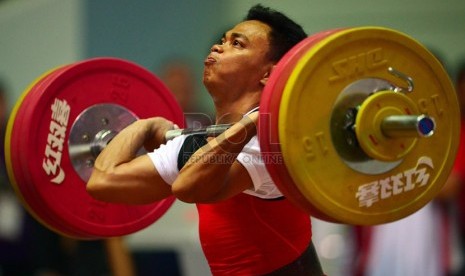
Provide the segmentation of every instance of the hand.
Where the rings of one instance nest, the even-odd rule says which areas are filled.
[[[147,128],[147,134],[146,138],[144,142],[144,148],[148,151],[152,151],[157,148],[162,144],[166,143],[165,135],[168,130],[179,128],[178,126],[173,123],[173,122],[161,117],[155,117],[148,119],[144,120]]]

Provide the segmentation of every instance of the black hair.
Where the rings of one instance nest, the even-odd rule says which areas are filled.
[[[268,57],[273,61],[277,61],[296,44],[307,37],[307,35],[301,26],[282,13],[259,4],[250,8],[244,20],[256,20],[266,24],[271,28],[270,35],[269,33],[271,49]]]

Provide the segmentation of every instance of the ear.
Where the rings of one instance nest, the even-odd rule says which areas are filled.
[[[266,71],[261,80],[260,79],[260,83],[264,86],[265,86],[271,73],[274,69],[276,65],[272,65],[270,69],[271,70]]]

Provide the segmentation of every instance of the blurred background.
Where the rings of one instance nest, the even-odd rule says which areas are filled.
[[[194,1],[188,0],[138,0],[134,1],[112,0],[0,0],[0,82],[4,93],[5,111],[7,115],[28,84],[51,68],[93,57],[109,56],[127,59],[144,66],[162,78],[173,91],[189,92],[178,98],[185,111],[212,114],[212,104],[201,82],[203,62],[212,44],[222,37],[223,32],[243,18],[250,7],[259,2],[246,0],[223,1],[211,0]],[[334,0],[266,0],[264,4],[283,12],[300,23],[309,34],[338,27],[381,26],[392,28],[410,35],[432,50],[442,61],[454,81],[461,61],[465,59],[465,0],[393,0],[389,1],[373,0],[338,1]],[[124,242],[134,263],[137,275],[208,275],[209,271],[200,248],[197,233],[197,215],[195,206],[176,202],[167,214],[149,228],[124,238]],[[354,249],[353,229],[347,226],[315,221],[313,230],[315,243],[327,275],[348,275],[353,263]],[[15,199],[7,196],[3,189],[0,193],[0,240],[11,245],[27,239],[28,234],[21,234],[31,222],[23,222],[24,215],[20,205],[15,207]],[[7,264],[19,262],[25,267],[27,247],[2,247],[0,241],[0,276],[7,275],[16,268],[6,268]],[[10,256],[16,249],[19,253],[16,259]],[[457,257],[457,266],[462,262],[461,257]],[[1,178],[5,185],[8,179]],[[179,83],[186,84],[179,88]]]

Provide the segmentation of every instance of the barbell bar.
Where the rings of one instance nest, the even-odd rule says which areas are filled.
[[[263,159],[268,171],[281,192],[292,202],[313,216],[333,222],[370,225],[398,220],[420,209],[438,193],[451,169],[458,145],[459,108],[453,87],[443,67],[425,47],[405,34],[389,29],[377,27],[359,27],[324,31],[311,36],[294,47],[277,64],[264,89],[261,100],[258,133]],[[167,132],[167,141],[179,135],[199,134],[216,137],[231,125],[215,125],[200,129],[183,129],[184,121],[182,111],[172,95],[158,78],[147,70],[131,62],[114,58],[96,58],[59,67],[41,76],[27,88],[17,103],[9,120],[5,146],[8,172],[16,191],[31,214],[49,228],[68,236],[86,239],[124,235],[135,232],[158,220],[172,205],[174,198],[142,206],[130,206],[100,202],[86,194],[85,186],[93,167],[93,161],[117,133],[135,120],[158,116],[165,117],[182,128]]]
[[[391,115],[393,116],[388,116],[381,121],[380,128],[381,132],[390,138],[401,137],[429,137],[433,135],[435,126],[434,119],[426,115]],[[168,130],[165,136],[166,142],[182,135],[202,135],[208,137],[215,137],[221,134],[232,126],[232,124],[219,124],[217,125],[212,125],[204,127],[179,129]],[[104,145],[99,142],[100,149],[103,149]],[[101,137],[96,137],[96,140],[101,140]],[[112,131],[104,131],[104,133],[109,133]]]

